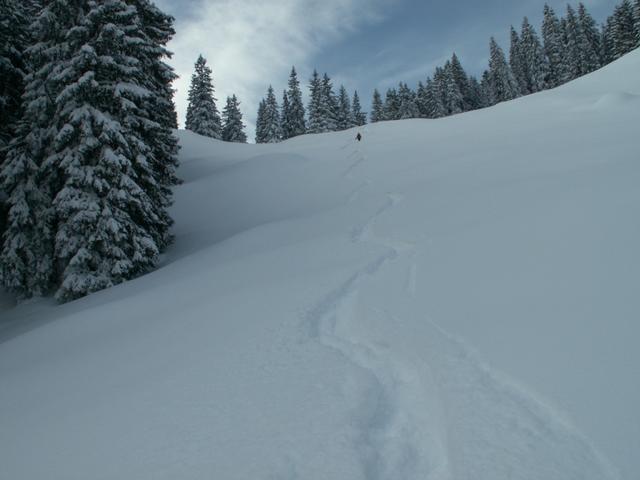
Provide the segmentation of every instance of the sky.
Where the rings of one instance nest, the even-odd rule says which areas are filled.
[[[456,0],[156,0],[158,5],[176,18],[176,35],[169,47],[174,54],[170,62],[180,77],[175,85],[179,119],[182,126],[187,104],[186,99],[193,66],[199,54],[203,55],[212,69],[218,108],[223,110],[228,95],[237,94],[250,140],[254,137],[257,106],[270,84],[282,96],[292,66],[296,66],[304,93],[313,69],[328,73],[337,88],[341,83],[351,92],[358,90],[364,110],[369,110],[374,87],[383,92],[402,81],[414,87],[456,51],[468,73],[478,75],[487,67],[489,37],[494,36],[508,53],[510,24],[519,27],[525,15],[540,30],[544,0]],[[613,9],[618,0],[583,0],[598,23],[603,22]],[[547,0],[559,15],[566,10],[566,0]]]

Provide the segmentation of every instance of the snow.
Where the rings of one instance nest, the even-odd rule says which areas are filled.
[[[0,477],[15,479],[325,479],[545,480],[635,479],[640,471],[640,352],[638,348],[640,301],[640,169],[637,134],[640,117],[640,49],[606,68],[562,87],[482,110],[443,119],[385,122],[340,133],[299,137],[277,145],[228,144],[180,131],[183,185],[177,189],[174,209],[176,242],[157,272],[61,307],[46,299],[15,305],[9,296],[0,295]]]

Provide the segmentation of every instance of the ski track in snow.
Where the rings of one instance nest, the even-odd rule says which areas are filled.
[[[442,442],[442,435],[432,433],[440,428],[434,423],[438,418],[429,414],[431,410],[422,402],[416,400],[429,398],[421,378],[425,375],[401,365],[377,346],[360,341],[348,333],[349,327],[358,317],[358,293],[361,284],[378,273],[386,264],[412,248],[410,243],[376,236],[374,228],[378,219],[402,201],[402,195],[388,193],[384,204],[362,225],[353,229],[350,240],[355,243],[368,243],[383,247],[385,251],[355,273],[341,285],[319,302],[308,314],[313,336],[323,344],[338,351],[362,373],[354,381],[356,385],[354,413],[354,424],[357,429],[356,440],[362,466],[363,478],[374,480],[396,479],[403,480],[436,478],[445,480],[451,478],[448,467],[445,446]],[[356,159],[342,175],[347,176],[366,161],[366,156],[358,149],[347,157]],[[349,198],[349,203],[355,201],[362,190],[372,184],[371,179],[365,179]]]
[[[357,371],[345,393],[352,404],[355,448],[359,453],[363,478],[370,480],[471,480],[501,478],[506,474],[511,478],[558,480],[613,480],[619,477],[607,461],[576,429],[533,396],[495,372],[474,356],[466,346],[429,320],[425,320],[433,334],[426,347],[428,362],[418,365],[413,362],[404,362],[379,344],[365,341],[352,331],[362,315],[370,314],[375,310],[360,304],[359,293],[361,286],[381,272],[385,265],[404,256],[410,260],[405,279],[405,292],[410,298],[415,295],[418,269],[414,244],[409,241],[381,237],[374,232],[377,221],[403,201],[402,194],[388,193],[382,206],[366,221],[352,230],[350,238],[353,243],[381,246],[385,250],[317,303],[306,315],[312,338],[343,355]],[[346,158],[353,161],[342,176],[353,179],[352,172],[368,160],[358,147]],[[507,451],[513,459],[512,464],[496,464],[489,456],[497,450]],[[347,203],[354,203],[362,191],[374,184],[366,177],[349,197]],[[383,312],[391,322],[400,323],[388,312]],[[484,447],[488,458],[477,458]]]

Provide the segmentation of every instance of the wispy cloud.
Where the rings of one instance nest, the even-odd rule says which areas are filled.
[[[174,54],[172,63],[180,77],[175,86],[177,90],[176,99],[180,121],[184,119],[188,89],[193,66],[198,54],[203,53],[213,70],[218,106],[222,108],[227,95],[237,94],[242,102],[242,108],[251,136],[254,129],[253,122],[258,103],[270,82],[274,82],[283,87],[292,64],[303,71],[308,70],[310,59],[321,50],[356,32],[362,27],[380,20],[384,7],[392,4],[395,0],[201,0],[195,5],[191,1],[189,18],[178,22],[176,36],[170,47]],[[159,0],[159,4],[169,7],[169,0]],[[172,2],[171,10],[176,11],[176,4]]]

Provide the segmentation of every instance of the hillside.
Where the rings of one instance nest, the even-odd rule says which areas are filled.
[[[384,122],[362,128],[363,142],[355,142],[356,130],[298,138],[276,145],[230,145],[180,131],[183,185],[176,190],[174,244],[155,273],[63,306],[44,299],[15,306],[6,294],[0,301],[0,477],[11,479],[151,479],[379,480],[635,479],[640,471],[640,348],[640,148],[640,49],[605,68],[559,88],[486,109],[443,119]]]

